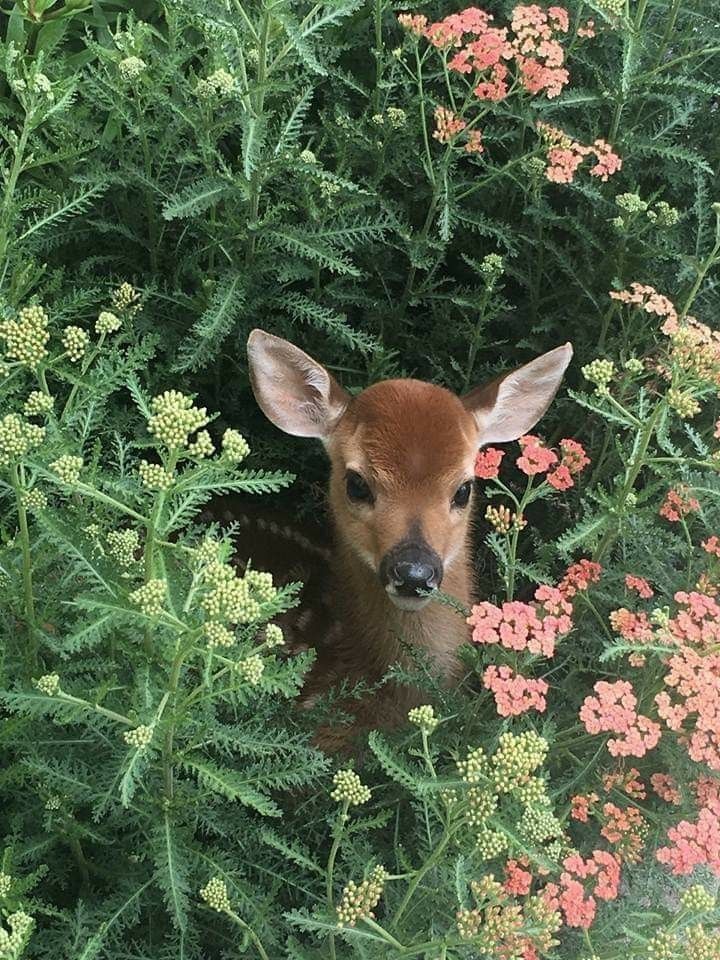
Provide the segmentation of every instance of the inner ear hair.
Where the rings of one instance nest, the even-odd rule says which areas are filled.
[[[461,399],[464,405],[473,415],[479,428],[478,445],[506,442],[517,439],[532,429],[545,413],[556,394],[573,353],[571,344],[567,343],[490,382],[475,389]]]
[[[286,340],[257,329],[251,332],[248,341],[248,356],[251,385],[258,404],[271,422],[286,433],[297,436],[327,439],[346,408],[350,398],[325,368],[306,353]]]

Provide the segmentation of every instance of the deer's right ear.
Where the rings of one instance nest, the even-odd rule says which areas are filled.
[[[256,400],[268,419],[280,429],[291,435],[326,439],[345,410],[349,397],[326,369],[301,350],[289,342],[255,328],[250,334],[247,345],[251,383]]]
[[[464,405],[474,416],[478,427],[478,445],[483,446],[489,443],[515,440],[527,433],[543,416],[556,394],[573,353],[571,344],[567,343],[538,357],[527,364],[474,390],[461,399]]]

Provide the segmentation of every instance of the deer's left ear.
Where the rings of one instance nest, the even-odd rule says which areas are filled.
[[[571,343],[566,343],[517,369],[473,390],[462,399],[464,406],[475,417],[479,433],[478,446],[515,440],[527,433],[541,419],[555,396],[573,353]]]

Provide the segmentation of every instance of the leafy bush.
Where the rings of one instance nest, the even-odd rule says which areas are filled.
[[[718,159],[716,5],[598,3],[475,10],[359,3],[138,3],[118,14],[115,4],[26,1],[3,13],[0,324],[3,350],[0,415],[3,862],[0,871],[0,957],[91,957],[432,958],[711,960],[719,955],[720,797],[719,338],[707,323],[717,312],[720,212],[714,192]],[[214,523],[207,507],[219,496],[265,494],[269,514],[286,487],[296,512],[316,512],[320,456],[268,431],[249,395],[243,344],[257,324],[302,344],[356,390],[381,377],[412,373],[460,390],[569,338],[577,351],[568,389],[542,423],[544,436],[477,455],[479,602],[469,611],[463,682],[445,690],[416,652],[390,675],[427,693],[401,731],[373,731],[355,758],[325,757],[311,739],[317,723],[347,721],[333,697],[306,711],[294,706],[314,655],[286,649],[278,620],[298,602],[298,583],[277,583],[245,556],[240,525]]]

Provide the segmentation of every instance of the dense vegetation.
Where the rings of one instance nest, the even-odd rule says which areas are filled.
[[[713,329],[719,306],[720,10],[714,0],[596,0],[552,8],[493,3],[486,9],[349,0],[179,0],[122,4],[99,0],[17,0],[0,9],[0,637],[0,851],[0,958],[358,958],[632,960],[713,960],[720,955],[720,540],[720,335]],[[345,721],[332,697],[312,711],[290,710],[313,654],[287,655],[276,617],[297,602],[297,584],[277,589],[269,572],[232,565],[236,530],[208,522],[205,505],[226,492],[321,517],[325,464],[320,449],[283,437],[262,419],[250,394],[244,342],[257,325],[299,343],[354,391],[386,376],[413,375],[464,390],[569,338],[576,353],[563,390],[534,438],[478,455],[478,604],[468,612],[472,638],[462,652],[466,678],[455,690],[442,689],[420,658],[394,675],[427,691],[427,702],[399,732],[374,731],[355,760],[326,756],[311,744],[314,724]]]

